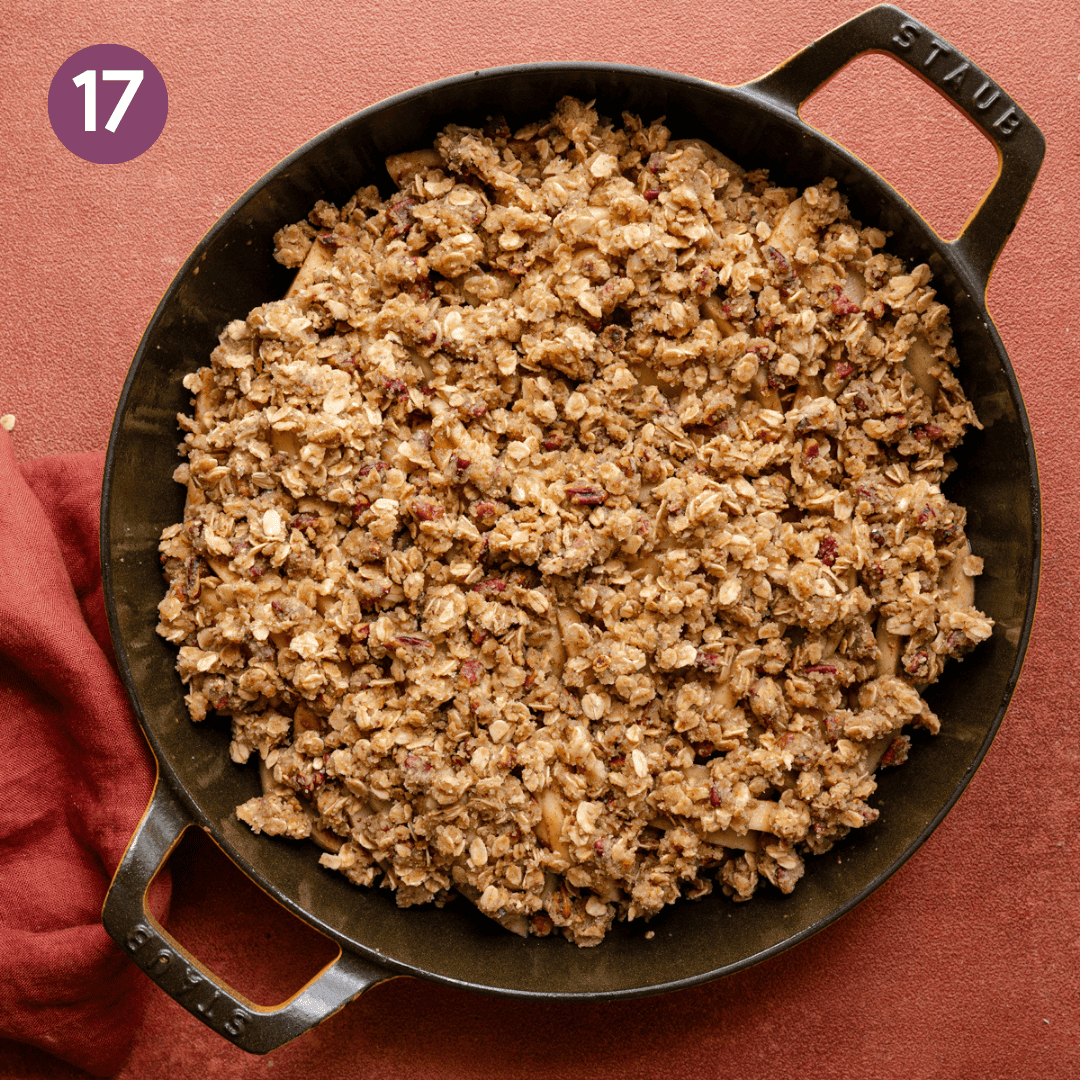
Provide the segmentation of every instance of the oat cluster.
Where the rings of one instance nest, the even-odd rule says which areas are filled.
[[[516,933],[563,933],[580,945],[597,944],[615,918],[647,918],[682,896],[750,897],[763,879],[788,893],[804,871],[803,857],[874,821],[875,770],[907,757],[906,725],[939,726],[919,691],[992,630],[973,604],[973,579],[982,567],[964,537],[964,511],[941,494],[952,449],[976,418],[955,377],[948,310],[936,299],[927,266],[908,268],[884,250],[886,235],[856,223],[831,179],[798,193],[738,167],[709,145],[626,115],[615,125],[578,100],[564,99],[550,118],[513,133],[502,122],[444,129],[433,148],[389,159],[395,195],[364,187],[341,209],[324,202],[277,236],[277,259],[300,270],[290,293],[227,325],[208,365],[183,380],[194,397],[175,478],[189,488],[184,520],[165,530],[160,551],[169,586],[158,631],[176,644],[191,717],[231,716],[233,761],[261,758],[265,792],[237,810],[256,831],[318,841],[322,863],[358,884],[392,887],[400,904],[444,903],[456,890]]]

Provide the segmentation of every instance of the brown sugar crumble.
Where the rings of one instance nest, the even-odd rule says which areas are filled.
[[[805,856],[874,821],[875,772],[908,756],[907,726],[940,727],[920,691],[991,632],[991,620],[974,608],[973,578],[982,570],[964,535],[965,511],[941,494],[952,450],[977,419],[956,378],[950,323],[924,264],[909,268],[885,251],[886,234],[853,221],[832,179],[799,192],[742,169],[707,144],[625,114],[617,124],[567,97],[549,119],[513,132],[499,119],[482,129],[447,126],[432,147],[386,162],[398,191],[387,200],[367,186],[340,208],[325,202],[277,235],[277,259],[300,270],[292,290],[226,326],[208,365],[183,380],[194,397],[175,478],[189,489],[183,521],[164,530],[160,550],[168,587],[158,631],[176,645],[193,721],[213,711],[232,718],[232,760],[260,759],[265,792],[236,811],[255,831],[317,841],[323,865],[366,887],[381,880],[404,906],[465,896],[509,930],[596,945],[615,919],[648,918],[681,897],[751,897],[763,879],[787,894],[803,874]]]

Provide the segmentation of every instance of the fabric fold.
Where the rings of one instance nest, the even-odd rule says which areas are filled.
[[[147,983],[100,926],[100,913],[108,885],[151,795],[156,768],[114,666],[102,594],[98,541],[98,513],[104,454],[82,454],[41,459],[19,466],[7,433],[0,430],[0,728],[9,758],[0,774],[0,1035],[37,1046],[89,1072],[107,1076],[121,1067],[141,1015]]]

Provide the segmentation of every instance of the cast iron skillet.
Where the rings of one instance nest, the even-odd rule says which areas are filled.
[[[236,203],[198,245],[162,299],[136,354],[119,403],[106,461],[101,514],[101,548],[105,597],[118,664],[159,769],[155,794],[113,881],[102,916],[107,929],[139,967],[201,1020],[246,1050],[265,1053],[315,1025],[375,983],[401,973],[505,996],[590,1000],[634,996],[685,987],[747,967],[808,938],[868,896],[920,846],[958,798],[991,744],[1016,683],[1033,616],[1039,567],[1039,492],[1031,435],[1014,373],[984,305],[988,276],[1027,199],[1044,155],[1044,139],[1030,120],[993,81],[924,26],[892,6],[879,6],[846,23],[756,82],[733,88],[655,70],[597,64],[538,64],[466,74],[399,95],[337,124],[284,160]],[[969,508],[968,532],[987,569],[978,582],[977,603],[996,620],[995,634],[929,694],[944,723],[940,736],[917,744],[908,765],[880,777],[880,797],[889,809],[879,823],[846,839],[842,859],[812,860],[805,878],[789,898],[765,889],[748,905],[734,905],[721,896],[676,905],[651,922],[652,941],[641,923],[617,925],[600,947],[583,951],[558,938],[521,940],[461,903],[439,910],[398,910],[388,891],[358,889],[318,866],[313,847],[253,835],[233,814],[237,804],[258,793],[256,770],[228,762],[228,730],[210,720],[194,726],[186,716],[173,648],[155,634],[156,605],[164,590],[156,549],[161,528],[182,518],[183,489],[170,479],[178,460],[176,414],[190,406],[180,377],[205,363],[224,324],[285,291],[292,275],[270,259],[272,233],[303,217],[319,197],[342,203],[363,183],[389,184],[382,161],[390,153],[427,146],[443,123],[502,110],[513,123],[538,118],[564,94],[595,100],[604,115],[666,116],[675,136],[701,136],[747,167],[768,166],[776,183],[802,186],[832,175],[850,196],[857,218],[894,232],[891,249],[911,263],[929,262],[940,294],[952,308],[963,381],[986,428],[969,434],[949,495]],[[955,103],[996,144],[1002,165],[994,185],[957,240],[944,243],[896,192],[852,155],[807,126],[799,117],[800,103],[856,56],[871,51],[893,54]],[[265,1009],[242,998],[180,947],[155,921],[145,904],[145,890],[184,830],[197,824],[271,896],[341,945],[341,955],[283,1006]]]

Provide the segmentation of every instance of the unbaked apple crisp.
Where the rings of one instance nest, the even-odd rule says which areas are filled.
[[[393,196],[365,186],[340,208],[325,202],[276,236],[278,261],[300,268],[293,289],[226,326],[208,365],[183,380],[194,397],[175,478],[189,489],[183,522],[165,529],[160,548],[169,586],[158,631],[177,646],[191,717],[231,716],[233,761],[260,758],[264,793],[236,811],[256,831],[318,841],[322,864],[362,886],[381,880],[404,906],[464,895],[510,930],[598,944],[613,920],[647,918],[682,896],[750,898],[763,878],[786,894],[804,873],[804,857],[875,821],[875,771],[907,757],[910,726],[940,726],[919,692],[992,630],[972,601],[981,564],[964,538],[965,511],[942,495],[953,449],[976,418],[956,379],[948,311],[936,298],[927,265],[907,267],[886,251],[886,234],[855,222],[832,179],[798,193],[737,166],[709,145],[624,114],[619,125],[567,97],[549,119],[513,132],[498,118],[482,129],[447,126],[431,148],[389,158]]]

